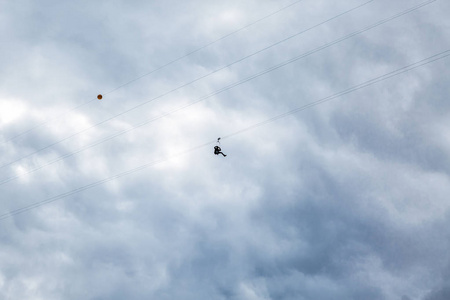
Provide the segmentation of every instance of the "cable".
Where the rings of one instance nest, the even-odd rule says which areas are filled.
[[[221,37],[198,48],[163,65],[153,70],[123,84],[111,90],[104,94],[105,95],[110,94],[119,89],[127,85],[166,67],[187,57],[208,47],[237,33],[246,29],[287,9],[303,1],[304,0],[298,0],[271,13],[236,30]],[[97,98],[94,98],[86,102],[78,105],[64,112],[56,117],[41,123],[21,133],[16,135],[9,139],[0,143],[1,144],[7,143],[12,141],[28,133],[53,121],[61,118],[65,115],[69,113],[93,102],[97,100]]]
[[[225,35],[218,39],[192,51],[157,68],[136,78],[131,80],[108,92],[105,95],[113,92],[129,84],[138,80],[172,64],[195,53],[216,43],[230,36],[248,28],[282,11],[304,0],[300,0],[292,3],[274,12],[267,15],[262,18],[255,21],[237,30]]]
[[[352,37],[387,22],[386,20],[391,20],[397,17],[404,15],[406,11],[401,13],[387,19],[378,22],[373,25],[369,26],[364,29],[350,34],[344,37],[331,42],[308,52],[295,57],[259,73],[253,75],[243,80],[234,83],[200,98],[195,101],[166,113],[162,115],[148,120],[140,124],[128,129],[112,135],[101,140],[81,148],[75,151],[62,156],[46,164],[37,167],[22,174],[7,178],[1,181],[0,180],[0,185],[2,185],[28,174],[32,173],[45,167],[81,152],[88,149],[138,128],[176,112],[189,107],[211,97],[226,91],[239,85],[247,82],[258,77],[294,62],[301,58],[303,58],[325,48]],[[410,13],[414,8],[406,10]],[[421,7],[420,5],[414,9]]]
[[[312,54],[329,47],[337,43],[350,38],[381,25],[389,21],[399,17],[423,6],[424,4],[420,5],[393,16],[389,18],[385,19],[363,29],[350,34],[305,53],[290,59],[284,62],[253,75],[243,80],[234,83],[196,100],[188,104],[168,112],[160,116],[147,120],[142,123],[125,130],[83,147],[75,151],[62,156],[46,164],[34,168],[22,174],[6,178],[0,181],[0,186],[28,174],[32,173],[52,164],[72,156],[102,143],[129,132],[135,129],[143,126],[181,110],[189,107],[216,95],[242,84],[287,65]],[[426,5],[436,0],[425,2]]]
[[[235,132],[221,137],[222,139],[231,137],[275,121],[279,119],[303,110],[310,107],[326,102],[352,92],[374,84],[399,75],[420,67],[445,58],[450,56],[450,49],[449,49],[401,68],[369,80],[357,85],[327,97],[318,100],[278,115]],[[103,184],[118,178],[123,177],[136,172],[179,156],[185,155],[199,149],[215,143],[217,141],[213,140],[203,144],[196,146],[166,157],[145,164],[140,166],[115,175],[92,183],[75,189],[71,191],[57,195],[29,205],[0,215],[0,220],[3,220],[41,206],[67,197],[80,192]]]
[[[412,70],[422,66],[447,57],[450,56],[450,50],[446,50],[422,60],[401,68],[365,82],[335,94],[310,103],[263,121],[250,126],[246,128],[227,135],[222,136],[221,139],[225,139],[256,128],[298,112],[306,109],[337,98],[355,91],[374,84],[379,82]]]
[[[0,170],[1,169],[8,166],[21,160],[29,157],[44,150],[48,149],[58,144],[71,138],[118,117],[156,100],[207,77],[242,61],[262,52],[282,43],[292,38],[315,28],[352,11],[363,6],[368,4],[375,0],[371,0],[344,12],[317,24],[309,28],[283,39],[264,48],[242,58],[227,65],[215,70],[211,72],[179,86],[162,94],[135,106],[111,117],[73,134],[67,137],[57,141],[49,145],[39,149],[20,158],[0,166]],[[305,56],[312,54],[330,46],[323,46],[323,48],[318,48],[309,52]],[[266,72],[249,79],[245,81],[247,81],[260,76],[268,72]],[[433,2],[438,0],[432,0]],[[376,25],[378,26],[382,24]],[[370,29],[366,29],[366,31]],[[269,70],[269,72],[273,70]]]
[[[61,118],[65,115],[86,105],[97,99],[95,98],[90,100],[89,101],[76,106],[49,120],[43,122],[21,133],[16,135],[9,139],[0,143],[0,145],[10,142],[30,132],[51,122]]]

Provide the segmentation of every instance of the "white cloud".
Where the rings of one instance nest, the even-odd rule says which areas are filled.
[[[364,2],[358,1],[304,1],[185,58],[118,89],[114,89],[292,2],[252,1],[172,1],[155,3],[147,1],[80,1],[68,3],[48,0],[38,4],[31,1],[5,3],[0,14],[0,32],[8,42],[0,49],[1,75],[0,124],[2,130],[1,161],[3,165],[38,151],[31,156],[0,169],[0,180],[21,174],[17,180],[1,185],[0,215],[76,189],[159,159],[159,164],[2,220],[0,235],[0,299],[330,299],[441,299],[448,291],[449,159],[447,77],[446,59],[257,128],[222,139],[221,146],[227,157],[212,154],[213,141],[285,112],[330,95],[450,47],[447,35],[449,4],[442,0],[212,97],[99,144],[94,143],[179,108],[218,90],[421,2],[417,1],[396,2],[379,0],[248,59],[159,98],[167,92],[275,42]],[[83,148],[81,152],[26,175],[29,170]],[[150,102],[108,122],[101,122],[146,101]],[[208,142],[212,144],[178,157],[179,152]],[[45,121],[49,123],[13,140],[14,136]],[[65,114],[67,110],[94,99],[91,104]],[[98,123],[94,128],[60,141]],[[98,93],[104,93],[103,101],[94,100]],[[54,147],[39,151],[54,142]]]

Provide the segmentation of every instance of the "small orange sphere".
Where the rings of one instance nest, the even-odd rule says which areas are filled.
[[[102,99],[102,95],[100,94],[96,97],[100,100]]]

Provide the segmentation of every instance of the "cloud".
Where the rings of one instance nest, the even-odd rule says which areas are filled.
[[[22,173],[21,177],[1,185],[0,215],[111,177],[109,181],[0,221],[0,298],[5,299],[331,299],[448,299],[449,165],[448,96],[446,59],[436,62],[259,127],[238,133],[242,129],[351,87],[447,49],[450,44],[447,35],[449,4],[440,0],[397,19],[161,118],[159,117],[278,64],[420,3],[376,1],[212,75],[206,74],[358,5],[362,1],[332,2],[305,0],[157,71],[163,65],[291,3],[220,1],[163,2],[126,1],[59,3],[51,0],[39,2],[6,3],[0,14],[0,29],[7,42],[1,50],[0,134],[1,168],[0,181]],[[219,135],[226,158],[213,155],[212,148]],[[153,166],[116,178],[112,176],[154,161]],[[149,103],[105,122],[109,118],[145,102]],[[112,139],[108,138],[144,122],[148,123]],[[79,153],[50,164],[54,160],[82,149]],[[41,169],[25,175],[26,171],[47,164]],[[185,150],[210,142],[192,152]],[[101,92],[104,96],[100,102],[94,97]],[[205,78],[181,87],[201,76]],[[29,128],[30,133],[15,137]]]

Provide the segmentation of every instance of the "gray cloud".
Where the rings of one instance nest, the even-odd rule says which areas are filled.
[[[448,71],[444,59],[258,128],[223,139],[221,146],[227,158],[213,156],[211,145],[23,213],[1,220],[0,243],[0,299],[371,299],[434,300],[448,298],[449,289],[449,194]],[[108,94],[113,89],[292,2],[170,1],[164,3],[112,1],[62,3],[49,0],[37,3],[30,1],[4,3],[0,15],[0,30],[4,43],[0,50],[0,165],[9,163],[155,97],[357,5],[362,1],[334,2],[306,0],[205,49]],[[152,102],[0,170],[0,180],[21,174],[17,180],[1,185],[1,214],[59,195],[234,132],[448,49],[449,3],[438,1],[403,17],[324,50],[116,138],[26,175],[26,171],[179,107],[219,89],[420,3],[416,1],[392,2],[377,0],[351,13]],[[9,140],[21,132],[58,116],[63,116],[18,138]],[[93,99],[102,92],[105,98],[63,115],[65,111]]]

